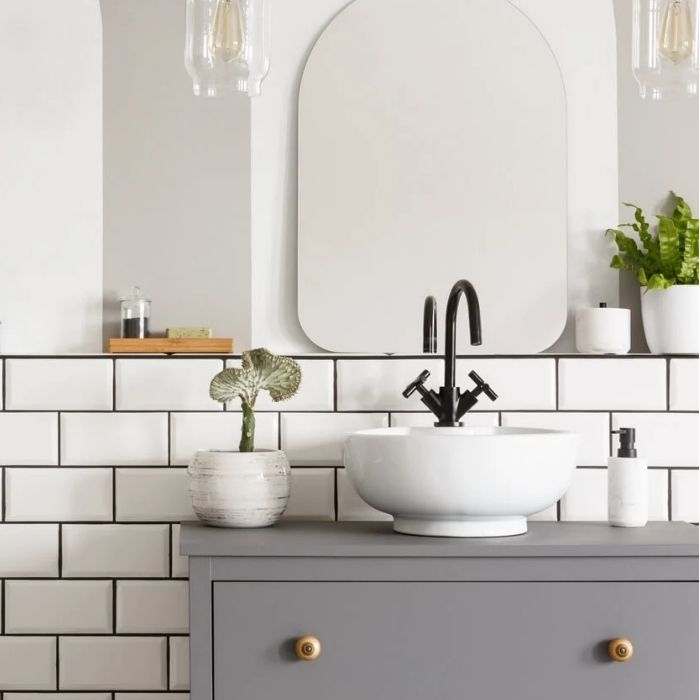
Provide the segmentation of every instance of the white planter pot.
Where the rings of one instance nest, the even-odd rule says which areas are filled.
[[[250,453],[219,451],[198,451],[189,466],[190,485],[189,489],[194,512],[206,524],[219,527],[244,528],[266,527],[275,523],[284,513],[290,496],[291,472],[288,460],[282,451],[258,451]]]
[[[677,285],[664,290],[651,290],[641,289],[641,301],[643,325],[647,343],[652,353],[659,354],[697,354],[700,346],[699,331],[700,298],[698,285]]]

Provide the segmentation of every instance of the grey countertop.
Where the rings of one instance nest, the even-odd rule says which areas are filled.
[[[686,523],[654,522],[643,528],[615,528],[603,523],[568,522],[550,523],[530,523],[528,534],[510,537],[470,539],[419,537],[394,533],[389,522],[310,522],[284,521],[270,528],[243,530],[207,527],[197,522],[182,523],[180,553],[191,556],[218,557],[412,557],[419,558],[518,557],[665,557],[698,557],[698,527]]]

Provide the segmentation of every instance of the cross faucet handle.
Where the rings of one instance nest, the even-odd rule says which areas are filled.
[[[476,383],[476,388],[472,392],[473,396],[477,396],[483,393],[492,401],[494,401],[499,397],[491,388],[475,371],[471,371],[468,376]]]
[[[424,370],[414,381],[410,383],[402,393],[405,398],[409,398],[414,392],[420,388],[423,388],[423,385],[427,380],[430,376],[430,372],[428,370]]]

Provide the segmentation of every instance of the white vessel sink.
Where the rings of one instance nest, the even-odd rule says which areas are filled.
[[[345,442],[344,462],[350,478],[363,499],[374,508],[394,516],[394,529],[398,532],[417,535],[461,537],[489,537],[521,534],[527,532],[527,516],[543,510],[557,502],[570,486],[575,472],[578,436],[572,433],[539,429],[495,427],[491,428],[390,428],[361,431],[350,435]]]

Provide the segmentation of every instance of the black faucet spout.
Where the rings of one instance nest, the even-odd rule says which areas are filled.
[[[481,319],[479,302],[477,294],[473,286],[469,281],[462,279],[454,284],[448,299],[446,314],[445,374],[444,387],[449,388],[455,387],[456,365],[456,328],[459,303],[462,296],[466,299],[469,320],[470,340],[472,346],[481,345]]]

